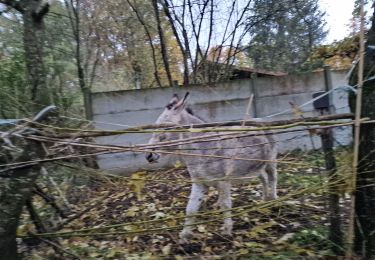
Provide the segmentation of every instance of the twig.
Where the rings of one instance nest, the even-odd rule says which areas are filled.
[[[98,199],[97,199],[96,203],[93,204],[89,206],[85,209],[74,215],[68,218],[56,227],[55,230],[59,230],[61,229],[68,224],[75,220],[79,218],[83,215],[99,205],[102,204],[104,198],[103,197]],[[108,194],[108,195],[104,197],[106,197],[110,196],[110,194]]]
[[[43,223],[40,217],[36,211],[32,203],[32,197],[26,200],[26,206],[31,218],[32,222],[33,222],[38,233],[43,233],[47,232],[47,229]]]
[[[100,227],[82,229],[73,231],[60,232],[54,233],[34,234],[39,237],[70,237],[79,236],[84,237],[93,236],[116,235],[130,235],[153,232],[175,230],[181,228],[183,225],[146,229],[139,229],[132,231],[122,231],[91,233],[86,233],[86,232],[117,228],[132,225],[137,225],[149,223],[155,223],[164,222],[172,219],[175,220],[184,218],[184,216],[180,216],[176,217],[168,217],[163,219],[159,219],[146,221],[142,221],[120,224],[111,225]],[[322,184],[318,183],[310,187],[297,190],[275,200],[262,202],[255,205],[248,205],[222,210],[217,210],[195,214],[191,216],[208,216],[217,215],[229,211],[236,212],[231,214],[231,217],[235,217],[268,208],[278,206],[283,202],[298,196],[306,194],[310,194],[313,192],[322,191],[326,189],[330,186],[340,184],[345,177],[342,177],[342,179],[331,182],[329,177],[326,183]],[[191,225],[192,226],[220,221],[228,216],[215,217],[217,218],[204,221],[197,222]],[[24,235],[19,237],[25,237]]]
[[[355,223],[355,199],[356,201],[355,193],[355,189],[357,181],[358,164],[359,156],[360,134],[361,121],[360,121],[362,106],[362,94],[363,84],[364,62],[364,24],[364,4],[363,0],[360,0],[360,15],[361,19],[360,28],[360,46],[359,55],[360,55],[358,67],[358,81],[356,101],[355,114],[354,132],[353,153],[353,169],[352,186],[354,190],[351,193],[351,200],[349,220],[349,227],[347,241],[347,247],[346,256],[350,258],[353,256],[354,233]]]
[[[78,260],[82,258],[77,255],[73,253],[68,251],[58,244],[47,239],[40,237],[36,237],[47,244],[51,245],[55,250],[60,251],[63,253],[64,253],[73,257],[73,259],[78,259]]]
[[[54,188],[55,188],[63,202],[64,202],[65,206],[66,207],[70,209],[70,204],[57,184],[53,179],[48,173],[48,172],[45,167],[41,167],[41,174],[48,179],[48,180]]]
[[[84,146],[88,147],[101,148],[105,150],[103,151],[80,155],[75,155],[61,156],[59,157],[42,159],[19,162],[4,164],[0,165],[0,167],[10,167],[0,171],[0,176],[8,176],[7,172],[15,169],[27,167],[40,163],[45,162],[51,162],[60,160],[64,160],[79,157],[87,157],[99,155],[115,153],[124,152],[130,151],[143,153],[146,152],[150,152],[150,150],[136,149],[136,148],[141,146],[115,146],[113,145],[107,146],[92,144],[79,143],[75,143],[75,145]],[[64,141],[59,141],[59,139],[56,139],[38,136],[28,136],[24,138],[42,142],[47,142],[64,143]],[[260,133],[249,134],[248,136],[266,135],[273,134],[280,134],[294,132],[305,131],[305,129],[294,129],[282,131],[264,133],[258,134]],[[322,127],[312,128],[310,129],[322,129],[334,127],[348,126],[354,124],[351,122]],[[177,153],[162,151],[157,151],[153,150],[152,152],[155,152],[167,154],[177,154]],[[70,142],[71,146],[74,144]],[[375,121],[371,121],[373,124]],[[369,121],[365,123],[370,123]],[[234,159],[233,157],[229,159]]]
[[[67,216],[64,210],[62,209],[58,206],[54,197],[45,193],[36,183],[34,186],[34,194],[35,194],[41,197],[44,201],[52,206],[60,216],[62,218],[66,218]]]
[[[121,130],[112,131],[83,129],[66,128],[62,128],[44,124],[39,123],[35,123],[37,125],[58,130],[58,131],[81,132],[85,132],[77,136],[77,135],[72,136],[72,134],[58,134],[50,137],[66,138],[77,137],[94,137],[101,136],[116,135],[128,133],[142,133],[151,132],[151,133],[159,131],[161,132],[177,130],[179,132],[185,129],[193,129],[197,130],[201,128],[214,127],[236,126],[240,126],[244,122],[246,126],[263,127],[257,130],[269,130],[266,127],[278,126],[279,127],[293,124],[295,127],[299,123],[305,124],[309,124],[313,125],[314,122],[318,122],[327,121],[341,119],[352,119],[354,114],[348,113],[345,114],[339,114],[315,117],[306,117],[305,120],[297,119],[285,120],[281,120],[265,122],[260,122],[252,120],[247,120],[219,122],[207,123],[192,125],[185,125],[177,126],[173,124],[151,125],[147,125],[135,127],[128,128]],[[219,131],[223,131],[223,129],[216,129]],[[46,136],[50,136],[49,134],[43,134]],[[318,123],[316,123],[316,125],[321,125]],[[23,119],[27,121],[29,119]],[[214,128],[213,131],[216,131]],[[151,130],[153,131],[146,131]]]

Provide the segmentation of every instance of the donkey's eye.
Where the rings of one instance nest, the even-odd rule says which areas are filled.
[[[169,110],[170,110],[174,107],[173,106],[177,104],[177,103],[178,102],[174,101],[170,103],[165,107]]]

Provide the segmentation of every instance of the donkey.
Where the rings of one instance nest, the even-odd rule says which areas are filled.
[[[148,144],[154,144],[165,141],[178,140],[197,137],[202,137],[201,142],[187,142],[183,145],[180,144],[179,148],[192,149],[197,156],[185,156],[181,159],[186,166],[193,183],[191,188],[191,192],[187,206],[184,227],[180,234],[181,242],[185,243],[193,237],[193,227],[194,219],[193,215],[198,212],[206,192],[211,185],[218,190],[219,196],[217,203],[223,211],[224,217],[224,222],[222,228],[222,234],[231,236],[233,224],[230,210],[232,206],[231,195],[231,185],[234,179],[246,179],[259,176],[263,186],[263,199],[266,200],[276,199],[277,174],[276,163],[277,152],[275,142],[272,135],[263,135],[259,132],[255,135],[235,132],[223,133],[225,138],[216,136],[209,133],[195,132],[173,133],[170,132],[166,133],[155,133],[154,132]],[[169,102],[162,113],[157,119],[156,124],[193,125],[204,123],[204,121],[194,114],[191,109],[187,107],[187,99],[189,94],[188,91],[182,100],[175,94]],[[154,152],[146,154],[146,159],[151,163],[155,162],[159,159],[160,155]],[[251,158],[255,160],[236,160],[236,158]]]

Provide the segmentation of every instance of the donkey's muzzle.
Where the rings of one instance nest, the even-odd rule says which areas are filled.
[[[153,163],[157,162],[157,161],[160,157],[161,156],[155,153],[147,153],[146,156],[146,158],[149,163]]]

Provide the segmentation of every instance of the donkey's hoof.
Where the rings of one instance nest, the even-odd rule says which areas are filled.
[[[278,196],[276,195],[270,195],[267,200],[270,201],[278,199]]]
[[[189,242],[194,236],[193,232],[188,230],[184,230],[180,232],[179,237],[180,237],[179,242],[180,244],[184,244],[189,243]]]
[[[221,231],[220,233],[222,233],[220,234],[226,237],[232,237],[232,226],[224,226],[226,225],[222,226]]]
[[[263,197],[264,202],[265,201],[270,201],[275,200],[279,197],[276,195],[272,196],[274,195],[270,195],[266,197]]]

